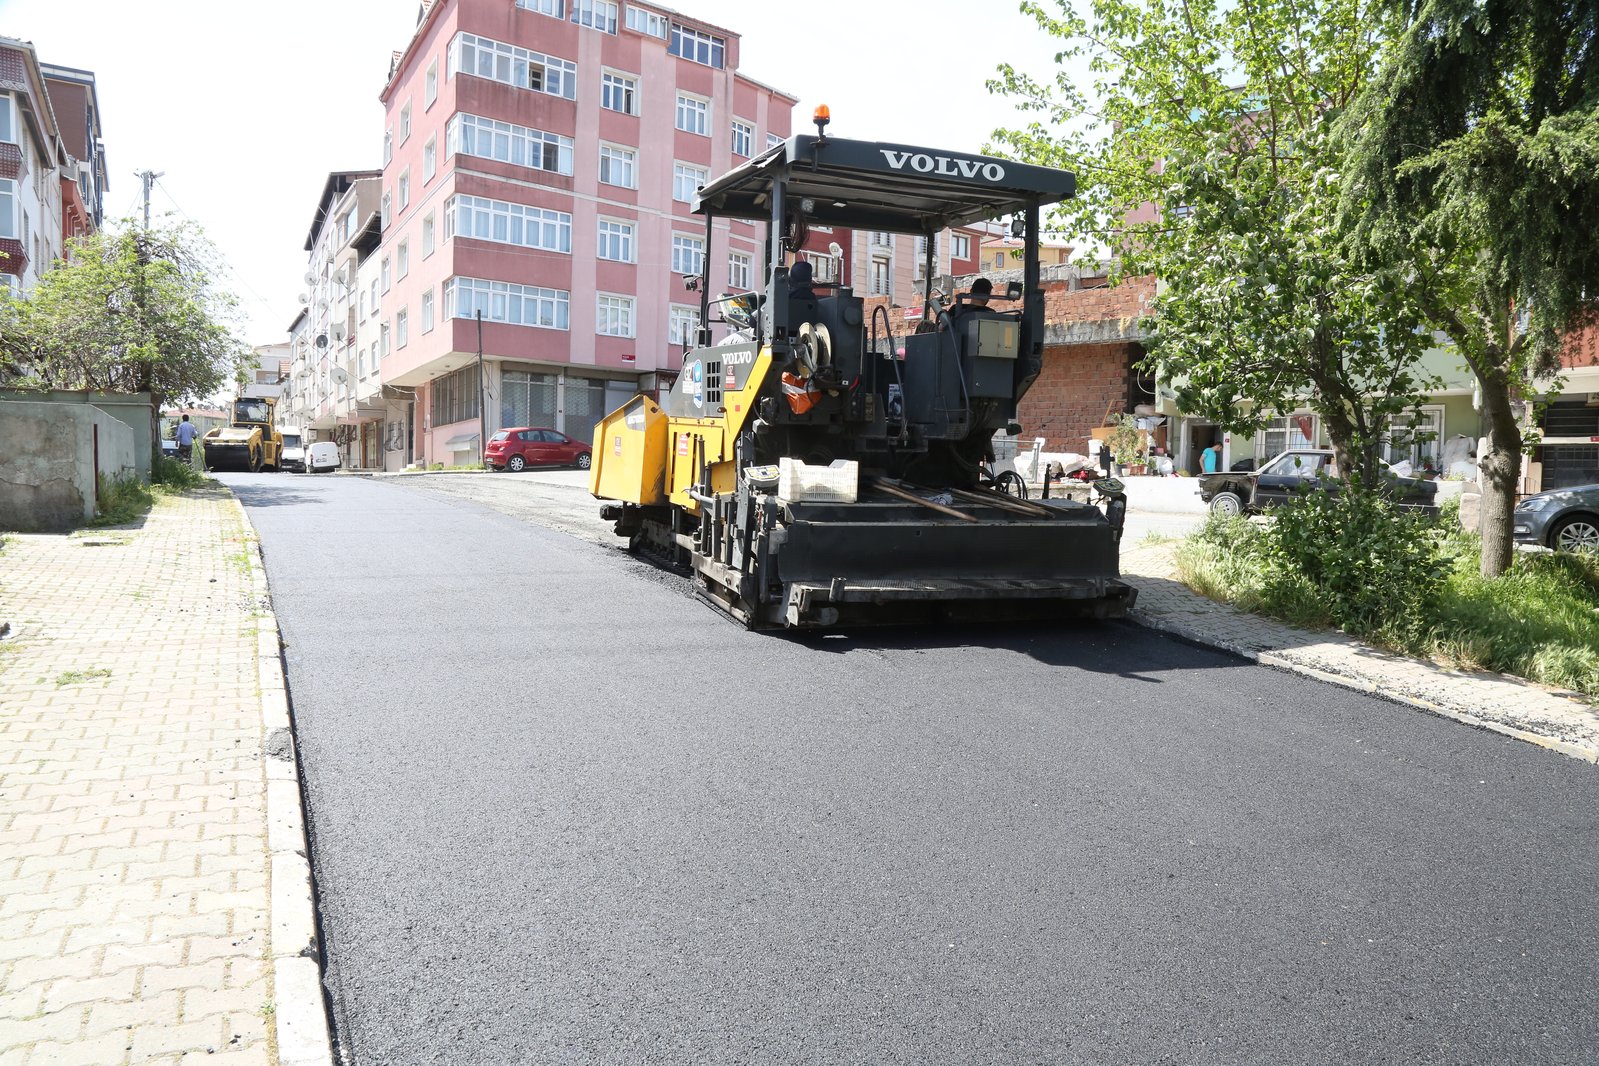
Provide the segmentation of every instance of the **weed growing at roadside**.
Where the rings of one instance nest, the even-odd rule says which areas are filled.
[[[86,524],[98,528],[132,523],[150,511],[154,498],[150,488],[135,475],[110,478],[98,476],[100,502],[97,515]]]
[[[214,481],[198,468],[182,461],[158,455],[154,461],[152,469],[152,485],[168,490],[177,491],[199,487]]]
[[[98,668],[85,671],[68,671],[61,674],[54,680],[57,688],[68,685],[84,683],[88,681],[112,677],[112,673],[109,669]]]

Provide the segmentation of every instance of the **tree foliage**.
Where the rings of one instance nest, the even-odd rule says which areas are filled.
[[[1396,264],[1407,272],[1428,324],[1449,336],[1477,377],[1489,452],[1478,457],[1483,487],[1483,574],[1497,576],[1510,563],[1512,511],[1523,438],[1511,400],[1534,389],[1533,380],[1556,369],[1564,335],[1588,319],[1588,296],[1599,291],[1599,6],[1557,0],[1401,0],[1391,5],[1402,27],[1379,73],[1343,120],[1350,161],[1344,208],[1366,259]]]
[[[1429,384],[1415,367],[1430,339],[1419,332],[1402,275],[1380,262],[1356,261],[1347,251],[1338,211],[1342,190],[1332,124],[1371,75],[1382,21],[1370,0],[1190,0],[1090,0],[1086,14],[1062,0],[1052,14],[1040,0],[1026,0],[1021,8],[1063,43],[1058,73],[1046,82],[1004,66],[991,86],[1037,117],[1023,128],[995,131],[1001,149],[1028,161],[1071,169],[1079,176],[1079,196],[1061,207],[1055,226],[1093,238],[1119,256],[1122,274],[1155,274],[1160,283],[1147,342],[1148,361],[1178,386],[1180,407],[1241,432],[1254,432],[1273,414],[1308,405],[1321,416],[1345,469],[1369,484],[1378,478],[1377,447],[1392,415],[1414,406]],[[1070,67],[1085,59],[1091,80],[1077,85]]]
[[[73,389],[152,393],[154,402],[198,400],[239,379],[251,356],[250,349],[230,331],[236,300],[217,286],[213,249],[195,228],[186,225],[144,230],[125,223],[73,243],[66,258],[45,274],[31,292],[0,303],[0,382],[14,388]]]

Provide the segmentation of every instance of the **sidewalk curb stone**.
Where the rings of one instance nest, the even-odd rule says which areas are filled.
[[[270,870],[270,956],[274,993],[273,1019],[279,1066],[333,1066],[335,1061],[321,981],[322,970],[302,795],[281,653],[281,637],[270,594],[258,536],[241,501],[232,497],[250,541],[248,553],[253,599],[263,616],[257,646],[266,773],[266,800]]]

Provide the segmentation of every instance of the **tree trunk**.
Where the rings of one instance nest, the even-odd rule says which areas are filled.
[[[1497,375],[1490,379],[1479,376],[1483,418],[1488,445],[1487,452],[1477,457],[1481,495],[1480,519],[1481,551],[1481,576],[1495,579],[1509,569],[1513,556],[1512,526],[1523,439],[1510,404],[1510,386],[1505,376]]]

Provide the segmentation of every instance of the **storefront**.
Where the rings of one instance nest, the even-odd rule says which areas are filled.
[[[1599,392],[1563,396],[1544,409],[1542,421],[1542,444],[1536,449],[1533,462],[1540,467],[1539,485],[1542,490],[1599,484]]]

